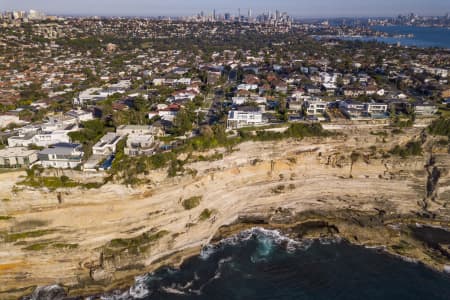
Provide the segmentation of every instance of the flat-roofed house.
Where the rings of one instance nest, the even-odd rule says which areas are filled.
[[[125,155],[133,156],[146,155],[150,155],[154,154],[155,150],[155,139],[153,135],[149,134],[145,135],[129,135],[127,139],[127,143],[125,149],[124,147],[124,151]]]
[[[77,110],[71,110],[65,114],[67,116],[73,118],[78,122],[84,122],[89,121],[94,119],[93,113],[88,111],[84,111],[84,110],[79,109]]]
[[[370,102],[372,103],[368,103],[365,105],[367,113],[373,118],[387,117],[388,115],[388,104],[384,103]]]
[[[160,128],[155,126],[149,125],[122,125],[118,127],[117,128],[116,133],[123,136],[126,135],[145,135],[164,136],[164,131]]]
[[[147,125],[123,125],[118,127],[116,131],[119,135],[123,136],[127,136],[127,142],[126,146],[124,150],[125,155],[133,156],[144,155],[150,155],[154,154],[155,150],[155,137],[160,136],[164,136],[164,132],[161,128],[153,126]]]
[[[11,124],[20,124],[24,123],[24,122],[20,120],[19,116],[11,114],[3,114],[1,115],[0,116],[0,128],[4,128]]]
[[[33,134],[33,133],[22,135],[10,137],[8,140],[8,145],[11,147],[26,147],[34,144],[41,147],[45,147],[53,144],[60,143],[70,143],[70,138],[67,131],[63,130],[57,130],[52,132],[41,132],[37,134]]]
[[[123,136],[116,133],[110,133],[112,132],[108,133],[100,139],[100,141],[95,144],[92,149],[94,155],[108,156],[116,152],[117,145],[119,142],[123,137]]]
[[[328,106],[328,102],[326,102],[319,100],[307,100],[309,101],[305,101],[305,108],[307,115],[321,115],[325,113]]]
[[[235,110],[231,110],[228,115],[227,126],[228,129],[236,129],[251,126],[259,126],[265,124],[266,122],[264,121],[262,113],[259,111],[249,111]]]
[[[15,147],[13,148],[7,148],[0,150],[0,168],[19,168],[28,167],[38,160],[38,151],[34,150],[30,150],[24,147]]]
[[[74,168],[81,164],[84,153],[80,144],[63,143],[59,143],[54,145],[39,152],[38,155],[39,160],[42,166],[48,168],[59,168],[63,169]]]
[[[367,116],[367,114],[364,103],[352,100],[347,100],[339,102],[339,107],[342,113],[348,117],[352,119],[354,118],[358,118],[362,117]]]
[[[431,116],[435,115],[438,111],[438,107],[436,105],[429,103],[425,103],[415,103],[414,106],[414,110],[416,115],[425,117],[427,116]]]

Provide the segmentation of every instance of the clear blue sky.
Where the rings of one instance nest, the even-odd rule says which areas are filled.
[[[123,15],[156,16],[160,15],[169,16],[190,15],[200,11],[211,12],[214,8],[220,13],[227,12],[236,13],[239,7],[244,14],[251,7],[255,13],[276,9],[289,12],[291,16],[308,17],[354,16],[389,16],[412,12],[422,15],[443,15],[450,11],[450,0],[246,0],[168,0],[0,0],[0,10],[24,10],[35,9],[54,14],[76,14],[99,15]]]

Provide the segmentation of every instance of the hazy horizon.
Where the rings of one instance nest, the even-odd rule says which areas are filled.
[[[218,14],[227,12],[237,15],[239,7],[243,15],[247,14],[248,9],[252,9],[254,15],[262,12],[279,10],[288,12],[291,16],[308,18],[329,17],[388,17],[412,12],[417,14],[430,16],[443,15],[450,11],[450,0],[430,0],[426,1],[418,0],[369,0],[365,1],[355,0],[315,0],[314,2],[306,0],[280,0],[276,2],[267,0],[250,0],[243,3],[237,0],[230,0],[226,2],[214,0],[130,0],[126,1],[120,0],[80,0],[76,1],[70,0],[4,0],[0,5],[2,11],[35,9],[49,14],[66,15],[133,16],[183,16],[192,15],[203,10],[207,15],[215,9]]]

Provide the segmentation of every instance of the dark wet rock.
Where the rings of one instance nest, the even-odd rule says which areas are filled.
[[[64,300],[67,295],[66,291],[61,286],[57,285],[53,285],[51,286],[39,287],[34,290],[36,291],[34,291],[29,299],[34,300]]]

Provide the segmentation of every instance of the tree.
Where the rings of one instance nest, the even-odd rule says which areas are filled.
[[[141,96],[137,97],[133,100],[133,106],[136,111],[140,112],[148,110],[148,105],[149,105],[148,101]]]
[[[174,122],[175,131],[180,135],[182,135],[189,131],[191,131],[193,127],[192,124],[192,120],[188,112],[184,109],[180,109],[180,110],[175,118]]]

